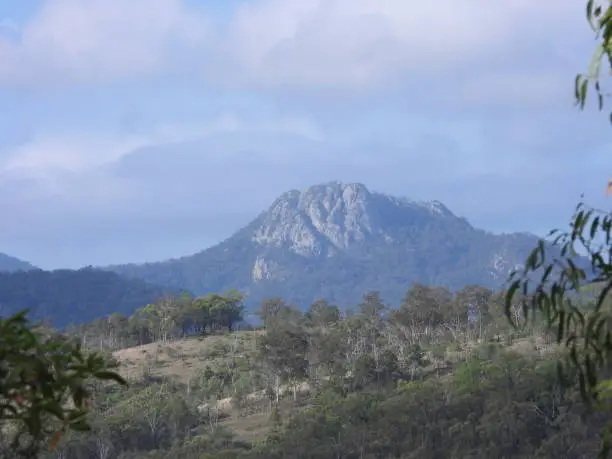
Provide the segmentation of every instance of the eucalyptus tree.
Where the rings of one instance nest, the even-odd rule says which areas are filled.
[[[562,378],[569,370],[576,372],[583,399],[591,406],[601,406],[612,392],[611,366],[612,360],[612,309],[610,305],[612,286],[612,213],[607,210],[596,209],[582,201],[579,202],[566,230],[552,230],[546,239],[541,240],[525,262],[525,266],[511,274],[506,297],[506,312],[511,321],[513,308],[520,303],[524,317],[543,317],[556,332],[558,343],[564,345],[567,357],[558,363]],[[612,2],[588,0],[586,4],[586,18],[594,33],[597,43],[587,72],[575,76],[575,103],[581,110],[586,107],[588,99],[592,95],[600,111],[605,110],[606,101],[610,94],[605,90],[606,78],[612,66]],[[608,456],[612,427],[605,431],[602,456]],[[588,261],[587,265],[578,260],[583,255]],[[584,307],[585,297],[589,299],[590,307]],[[608,193],[612,188],[612,184],[608,184]]]

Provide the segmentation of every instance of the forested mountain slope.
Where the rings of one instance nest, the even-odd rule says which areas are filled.
[[[127,279],[115,273],[88,268],[77,270],[64,270],[46,271],[35,269],[28,271],[9,273],[0,273],[0,315],[5,317],[23,309],[29,309],[31,318],[37,320],[49,319],[54,326],[62,327],[70,323],[83,323],[118,312],[131,315],[137,308],[156,301],[167,293],[179,293],[171,288],[162,288],[137,279]]]
[[[2,253],[0,253],[0,272],[6,272],[25,271],[33,269],[37,268],[31,264],[27,262],[12,256]]]
[[[220,244],[193,255],[171,260],[140,265],[132,264],[104,268],[132,278],[139,278],[156,284],[182,288],[200,294],[236,288],[247,294],[247,305],[254,306],[265,297],[281,296],[290,302],[304,306],[320,297],[343,306],[356,302],[365,291],[377,290],[390,302],[397,304],[409,286],[416,282],[458,289],[466,285],[475,284],[496,288],[502,285],[513,268],[522,263],[537,241],[535,236],[527,234],[495,235],[473,227],[466,220],[455,215],[440,202],[417,202],[370,191],[362,184],[332,182],[311,187],[303,191],[290,191],[281,196],[255,220]]]

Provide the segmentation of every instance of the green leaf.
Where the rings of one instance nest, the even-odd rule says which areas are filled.
[[[580,87],[582,78],[582,74],[577,74],[575,78],[575,102],[577,105],[580,104],[580,99],[581,101],[580,94]]]
[[[580,108],[583,109],[586,103],[586,99],[588,88],[588,80],[586,79],[581,83],[580,88],[580,92],[579,96],[580,104]]]
[[[601,61],[604,55],[605,49],[600,43],[595,49],[592,56],[591,61],[589,65],[589,77],[593,79],[597,79],[600,75]]]
[[[70,424],[69,426],[71,430],[84,432],[87,431],[91,431],[91,427],[87,422],[83,420],[78,421]]]
[[[65,412],[61,405],[55,400],[47,400],[44,404],[44,410],[53,415],[58,419],[62,420],[64,417]]]
[[[586,16],[589,23],[594,31],[596,30],[592,20],[593,14],[594,0],[588,0],[586,6]]]
[[[101,380],[113,380],[118,383],[122,385],[127,386],[128,385],[125,379],[123,378],[117,373],[109,371],[99,371],[95,373],[94,372],[94,377]]]

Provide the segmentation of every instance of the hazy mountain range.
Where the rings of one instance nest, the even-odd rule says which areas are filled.
[[[165,295],[179,295],[181,292],[151,284],[138,279],[127,279],[115,273],[89,268],[76,270],[62,270],[47,271],[36,269],[8,272],[0,272],[0,316],[8,316],[24,309],[28,309],[30,318],[34,320],[50,320],[55,327],[63,327],[71,323],[77,324],[92,321],[115,313],[132,314],[136,309],[157,301]]]
[[[419,282],[457,289],[468,284],[478,284],[493,288],[501,286],[513,268],[523,262],[538,240],[535,236],[524,233],[495,235],[474,227],[465,219],[455,215],[439,201],[417,202],[371,191],[361,184],[332,182],[313,186],[303,191],[294,190],[284,193],[253,221],[221,243],[193,255],[154,263],[117,265],[104,268],[128,277],[142,279],[154,284],[186,289],[196,294],[237,288],[248,294],[248,303],[252,305],[265,297],[280,296],[303,307],[321,296],[342,306],[355,304],[363,293],[369,290],[379,290],[384,298],[393,303],[398,302],[413,282]]]
[[[331,182],[313,186],[302,191],[294,190],[284,193],[254,220],[219,244],[192,255],[153,263],[116,265],[99,268],[119,274],[124,278],[142,280],[161,289],[148,289],[143,298],[150,299],[150,293],[185,290],[197,295],[236,288],[247,294],[247,306],[255,307],[259,301],[267,297],[279,296],[303,308],[320,297],[342,306],[355,305],[365,291],[378,290],[390,304],[397,304],[414,282],[443,286],[454,290],[469,284],[477,284],[491,288],[501,288],[510,271],[523,262],[538,240],[536,236],[527,233],[495,234],[473,227],[467,220],[456,215],[439,201],[419,202],[371,191],[362,184]],[[32,270],[33,265],[5,255],[0,255],[0,271]],[[114,288],[120,290],[117,279],[113,278]],[[133,289],[135,284],[126,284],[126,291]]]
[[[32,264],[9,255],[0,252],[0,272],[10,272],[25,271],[30,270],[36,268]]]

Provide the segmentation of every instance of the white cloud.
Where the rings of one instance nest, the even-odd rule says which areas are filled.
[[[141,135],[118,135],[112,132],[83,131],[49,132],[41,132],[28,141],[0,152],[0,172],[6,176],[25,176],[41,179],[54,177],[59,173],[81,173],[114,162],[127,153],[144,147],[182,142],[204,138],[217,132],[283,132],[296,134],[315,140],[323,135],[315,124],[306,119],[287,117],[279,119],[246,119],[229,112],[209,120],[187,123],[166,123],[152,126]]]
[[[530,39],[541,40],[546,39],[540,25],[546,20],[548,33],[553,34],[577,17],[571,15],[582,10],[565,5],[552,9],[533,1],[492,2],[484,0],[461,2],[449,0],[434,2],[410,2],[403,0],[329,0],[263,0],[242,6],[229,29],[226,45],[230,55],[235,56],[252,77],[270,84],[348,84],[363,86],[392,75],[399,70],[418,72],[447,69],[458,63],[468,63],[474,59],[494,58],[506,54]]]
[[[539,190],[545,197],[545,210],[567,198],[560,191],[602,169],[589,154],[597,137],[552,105],[551,100],[571,101],[572,74],[587,64],[590,36],[581,1],[541,2],[530,0],[438,0],[246,0],[223,23],[195,8],[204,3],[192,0],[41,0],[42,8],[25,24],[0,20],[0,88],[54,89],[80,86],[78,91],[46,94],[6,91],[8,131],[27,123],[30,140],[0,152],[0,209],[15,217],[0,229],[0,241],[54,261],[65,252],[57,240],[81,254],[103,241],[126,256],[137,242],[150,258],[187,253],[193,249],[173,246],[174,242],[187,240],[183,228],[190,228],[194,248],[199,249],[211,226],[225,224],[226,213],[237,215],[231,225],[240,226],[283,190],[333,179],[362,181],[374,188],[424,199],[439,198],[462,214],[487,219],[510,206],[520,210],[507,213],[511,225],[543,224]],[[124,104],[135,112],[136,127],[116,120]],[[212,120],[201,114],[228,109]],[[533,219],[522,218],[524,207],[532,210]],[[90,99],[96,85],[109,85]],[[305,118],[285,115],[302,111],[311,115]],[[99,126],[120,125],[116,132]],[[129,85],[112,86],[129,79]],[[583,152],[577,164],[575,151]],[[217,236],[228,235],[226,226]]]
[[[56,134],[50,137],[39,137],[7,150],[3,155],[7,157],[0,165],[3,172],[43,169],[53,169],[58,168],[73,171],[81,170],[100,165],[117,158],[126,152],[147,144],[146,140],[137,138],[113,139],[93,134],[74,134],[66,136]]]
[[[415,74],[448,71],[458,64],[473,65],[478,60],[481,73],[489,60],[503,61],[515,49],[544,48],[552,55],[563,54],[563,37],[569,29],[579,28],[583,15],[580,2],[557,2],[555,8],[530,0],[495,2],[484,0],[421,2],[401,0],[256,0],[240,5],[227,24],[214,28],[207,17],[181,0],[47,0],[39,12],[23,28],[20,41],[16,43],[0,38],[0,83],[36,84],[43,82],[100,82],[165,71],[201,72],[218,83],[239,85],[292,86],[336,86],[362,88],[383,84],[408,72]]]
[[[99,81],[141,75],[163,69],[171,60],[171,53],[177,47],[182,48],[194,46],[206,39],[209,29],[204,18],[187,9],[180,0],[46,0],[35,16],[22,27],[20,40],[16,43],[0,39],[0,82],[16,84],[37,84],[41,82],[63,80],[67,82]]]

